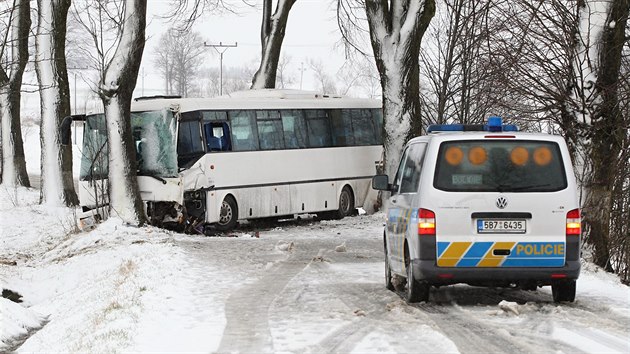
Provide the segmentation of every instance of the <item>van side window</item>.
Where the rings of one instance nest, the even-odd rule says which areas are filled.
[[[421,143],[412,145],[408,148],[407,157],[402,172],[402,177],[400,185],[400,193],[414,193],[417,191],[420,177],[422,164],[425,152],[426,144]]]
[[[402,177],[406,159],[408,154],[409,148],[405,149],[402,155],[399,166],[397,170],[397,171],[392,188],[392,195],[398,193],[401,182]]]

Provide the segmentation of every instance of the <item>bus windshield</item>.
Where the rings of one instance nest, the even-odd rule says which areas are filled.
[[[138,176],[174,177],[178,175],[176,147],[176,120],[172,111],[166,109],[161,111],[131,112],[131,126],[136,152],[137,172]],[[107,133],[104,114],[95,114],[87,117],[85,126],[80,176],[80,180],[89,180],[107,178],[108,168]]]

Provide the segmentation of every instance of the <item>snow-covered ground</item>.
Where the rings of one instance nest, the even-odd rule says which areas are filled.
[[[577,299],[573,304],[554,304],[548,288],[532,292],[508,289],[487,289],[460,285],[431,290],[430,303],[407,305],[398,294],[385,290],[383,276],[382,230],[383,214],[353,217],[338,221],[299,220],[268,226],[245,225],[228,237],[209,237],[171,233],[152,227],[133,228],[109,220],[90,232],[76,232],[73,211],[65,208],[55,209],[38,205],[39,191],[20,188],[11,190],[0,185],[0,285],[22,295],[20,304],[0,297],[0,351],[35,352],[352,352],[479,352],[630,353],[630,289],[614,277],[585,262],[578,284]]]

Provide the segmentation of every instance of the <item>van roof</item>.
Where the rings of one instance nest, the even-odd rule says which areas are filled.
[[[407,144],[411,144],[419,142],[426,142],[434,140],[440,142],[444,141],[465,140],[493,139],[500,140],[500,139],[507,140],[515,139],[516,140],[530,140],[553,141],[559,141],[563,140],[562,136],[543,133],[519,132],[498,132],[477,131],[473,132],[438,132],[416,137],[410,140]]]

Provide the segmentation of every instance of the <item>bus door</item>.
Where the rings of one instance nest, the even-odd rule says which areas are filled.
[[[208,152],[224,151],[231,151],[231,143],[229,126],[227,122],[208,122],[204,124],[204,131],[206,139],[206,146]]]

